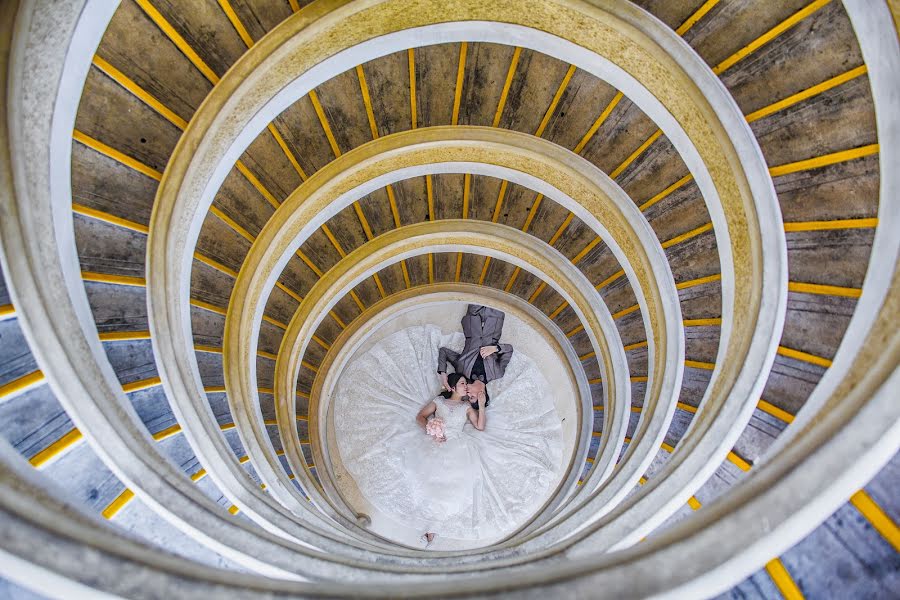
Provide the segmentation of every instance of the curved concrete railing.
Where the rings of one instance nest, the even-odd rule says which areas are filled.
[[[507,261],[552,283],[580,316],[592,338],[606,337],[610,347],[609,360],[616,393],[610,396],[620,405],[610,404],[614,440],[624,440],[630,397],[630,387],[627,376],[627,361],[609,312],[583,274],[564,260],[561,254],[532,237],[518,230],[503,225],[452,220],[444,220],[403,227],[383,235],[357,249],[319,281],[298,309],[285,332],[276,367],[275,389],[276,413],[283,439],[300,442],[291,423],[296,413],[294,400],[297,374],[303,354],[317,325],[332,306],[349,290],[387,264],[430,251],[458,251],[482,254]],[[582,410],[591,410],[591,399],[589,395],[580,399]],[[299,455],[294,459],[299,463],[293,469],[296,474],[306,466],[303,457]],[[561,262],[569,266],[559,268]]]
[[[79,273],[72,231],[69,176],[71,141],[75,112],[91,55],[115,7],[101,2],[74,2],[65,10],[38,3],[28,6],[6,3],[9,18],[2,21],[10,62],[4,63],[3,79],[9,92],[3,115],[2,174],[4,219],[0,219],[3,269],[18,310],[17,314],[30,346],[53,390],[93,449],[142,501],[190,536],[248,569],[278,577],[292,577],[294,563],[282,540],[242,524],[195,488],[182,472],[161,456],[124,393],[101,347],[83,286],[72,283]],[[26,50],[47,44],[45,52],[31,54]],[[13,38],[13,25],[20,34]]]
[[[655,451],[665,432],[678,393],[683,356],[683,333],[677,296],[661,247],[631,201],[599,171],[586,167],[580,159],[567,165],[568,154],[549,143],[538,144],[529,136],[504,131],[445,129],[422,130],[385,138],[346,155],[313,177],[282,205],[258,237],[235,284],[231,305],[239,311],[227,319],[225,344],[226,385],[234,402],[244,402],[243,412],[258,404],[252,361],[263,307],[282,266],[306,238],[333,214],[366,193],[395,179],[426,172],[462,170],[495,174],[537,188],[573,211],[600,234],[623,260],[623,267],[633,274],[637,268],[641,278],[666,291],[660,300],[655,292],[649,305],[658,307],[664,318],[651,316],[648,337],[665,350],[654,354],[652,396],[662,396],[668,410],[659,411],[646,447]],[[602,477],[611,470],[624,429],[630,389],[625,370],[617,372],[609,365],[607,344],[598,341],[598,355],[604,357],[608,381],[616,381],[616,394],[626,400],[609,405],[611,418],[607,435],[611,458],[605,458],[610,467],[595,472]],[[605,308],[604,338],[619,339],[611,317]],[[648,247],[645,251],[620,232],[638,228],[637,237]],[[296,432],[285,422],[281,435],[296,440]],[[535,157],[535,148],[544,148],[555,157]],[[628,488],[635,484],[643,469],[634,469]],[[295,473],[301,467],[298,453],[291,464]],[[357,254],[338,264],[355,262]],[[526,173],[542,171],[541,179]],[[378,238],[364,248],[378,247]],[[600,297],[588,284],[587,293]],[[628,266],[628,251],[636,258]],[[316,299],[307,295],[304,304]],[[617,340],[615,344],[621,352],[622,344]],[[580,206],[571,197],[579,196]],[[619,250],[620,243],[630,250]]]
[[[772,361],[783,317],[786,293],[785,251],[779,213],[766,168],[753,137],[733,101],[709,69],[669,31],[645,19],[646,14],[624,9],[625,15],[586,9],[595,20],[629,18],[631,25],[660,35],[653,41],[670,40],[669,53],[622,57],[620,48],[607,39],[581,40],[581,49],[565,44],[565,9],[543,26],[560,34],[552,40],[542,39],[559,56],[590,71],[605,65],[608,75],[621,89],[631,90],[640,82],[645,88],[635,91],[635,102],[645,107],[684,156],[707,200],[722,250],[723,314],[722,343],[708,396],[717,400],[703,403],[707,414],[718,413],[718,427],[713,434],[689,436],[684,445],[701,449],[676,456],[669,472],[678,471],[678,476],[656,478],[639,496],[647,497],[640,520],[644,529],[630,532],[631,540],[638,539],[671,514],[714,469],[712,457],[725,457],[753,410],[754,402]],[[181,140],[162,184],[150,238],[150,309],[167,306],[165,322],[186,323],[185,276],[178,272],[187,248],[192,247],[197,224],[232,159],[282,106],[308,91],[329,69],[340,72],[356,52],[385,53],[391,50],[390,32],[409,25],[410,15],[396,20],[390,1],[359,11],[345,6],[321,17],[315,11],[288,20],[248,53],[214,91]],[[184,382],[186,374],[174,367],[193,363],[187,344],[176,344],[157,353],[171,365],[172,376]],[[427,31],[429,35],[472,36],[478,25],[463,34],[457,28],[420,25],[423,29],[405,29],[405,37]],[[157,337],[174,343],[182,326],[160,328]],[[340,15],[342,51],[334,48],[336,38],[329,33]],[[627,62],[633,76],[610,67],[610,56]],[[604,32],[634,50],[633,40],[622,39],[624,28]],[[584,49],[602,50],[608,59],[587,60]],[[705,82],[700,91],[708,94],[702,104],[693,102],[698,89],[695,79]],[[180,150],[193,148],[190,166],[177,158]],[[554,535],[567,536],[582,523],[565,528],[554,526]],[[174,394],[174,402],[187,405],[193,402],[188,395]],[[473,17],[485,9],[469,5]],[[666,497],[666,510],[660,510],[659,496]],[[655,97],[668,99],[665,111]],[[378,33],[384,34],[371,42],[361,41]],[[513,28],[519,36],[534,31]],[[317,66],[303,74],[303,64]],[[162,368],[164,382],[169,370]]]

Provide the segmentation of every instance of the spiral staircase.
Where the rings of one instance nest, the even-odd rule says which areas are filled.
[[[900,172],[900,60],[897,4],[880,0],[591,0],[315,0],[11,0],[0,5],[4,80],[0,214],[0,487],[0,597],[439,597],[452,596],[581,597],[887,598],[900,596],[900,392]],[[361,340],[410,307],[449,299],[492,302],[530,319],[557,348],[574,383],[575,438],[567,475],[540,512],[505,541],[465,552],[429,551],[384,538],[337,491],[329,447],[330,398],[341,370]]]

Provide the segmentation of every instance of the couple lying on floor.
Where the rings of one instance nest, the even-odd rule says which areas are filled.
[[[464,349],[460,353],[444,346],[438,349],[438,373],[443,389],[441,395],[424,406],[417,415],[417,422],[439,441],[446,441],[446,436],[441,434],[435,435],[439,427],[447,425],[446,411],[455,411],[468,403],[465,413],[468,420],[477,430],[484,430],[486,419],[485,409],[490,400],[487,389],[487,383],[502,378],[513,355],[512,345],[499,343],[505,316],[501,311],[480,305],[469,304],[461,323],[465,339]],[[448,375],[447,369],[448,363],[455,369]]]
[[[502,539],[535,512],[558,477],[562,448],[561,426],[549,384],[531,359],[500,340],[505,315],[499,309],[469,304],[461,322],[465,338],[459,333],[446,334],[436,325],[409,326],[381,340],[349,365],[337,389],[335,422],[343,463],[367,501],[406,530],[424,531],[419,543],[428,547],[438,534],[445,541],[437,545],[450,548]],[[422,408],[422,398],[433,398]]]

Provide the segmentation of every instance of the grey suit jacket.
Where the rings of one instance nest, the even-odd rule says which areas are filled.
[[[512,357],[513,349],[512,345],[499,343],[505,317],[503,312],[492,308],[470,304],[461,322],[462,328],[466,338],[463,350],[458,353],[448,348],[443,347],[439,349],[438,372],[446,372],[448,361],[452,364],[456,372],[460,372],[470,379],[472,375],[472,369],[479,355],[480,347],[496,345],[501,350],[484,359],[485,374],[488,382],[503,377],[507,366]]]

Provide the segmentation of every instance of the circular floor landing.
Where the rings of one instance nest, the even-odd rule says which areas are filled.
[[[328,415],[328,448],[335,485],[347,505],[356,512],[368,515],[371,520],[370,530],[388,539],[414,547],[422,548],[420,526],[411,525],[409,516],[387,503],[369,497],[361,490],[344,461],[347,446],[358,434],[354,430],[335,426],[335,401],[340,402],[341,379],[367,360],[372,361],[372,352],[381,352],[384,344],[378,345],[385,339],[404,330],[413,331],[424,325],[435,326],[446,340],[453,334],[458,334],[457,344],[462,338],[460,322],[468,303],[459,301],[435,301],[403,311],[379,323],[358,346],[339,376]],[[561,426],[562,449],[551,485],[536,497],[535,510],[539,510],[557,490],[565,475],[575,449],[578,427],[577,389],[571,370],[550,341],[547,332],[539,330],[511,312],[507,310],[501,342],[509,344],[549,383],[543,404],[553,411]],[[481,536],[471,540],[441,534],[430,547],[431,550],[457,550],[486,546],[509,536],[509,531],[503,535]],[[425,388],[434,388],[416,406],[422,406],[441,390],[434,368],[423,374]],[[513,532],[528,522],[535,511],[517,520]],[[495,396],[485,416],[490,420],[492,413],[498,416],[502,412],[494,406]],[[409,409],[408,420],[414,424],[415,409]],[[402,409],[397,415],[403,414],[407,411]]]

